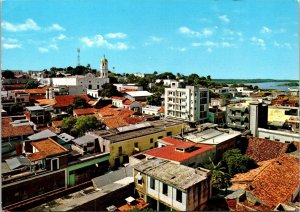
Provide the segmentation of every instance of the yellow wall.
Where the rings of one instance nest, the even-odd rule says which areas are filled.
[[[159,132],[144,136],[142,136],[135,138],[115,143],[111,143],[110,146],[110,157],[109,162],[111,167],[114,167],[115,163],[115,158],[119,157],[119,147],[122,146],[122,155],[126,155],[130,156],[133,155],[135,147],[134,148],[134,143],[138,142],[138,147],[140,151],[140,152],[148,150],[152,148],[155,148],[155,144],[159,136],[165,137],[167,136],[167,132],[172,132],[172,135],[177,135],[181,133],[182,125],[183,124],[179,124],[174,126],[166,127],[165,131]],[[120,164],[124,163],[123,162],[123,156],[120,156]],[[149,143],[151,138],[153,138],[153,143]]]
[[[290,115],[285,115],[285,111],[288,109],[273,107],[268,107],[268,122],[281,122],[283,123],[291,117],[294,117]]]

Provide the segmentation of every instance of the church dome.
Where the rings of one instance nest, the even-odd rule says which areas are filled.
[[[106,58],[105,59],[105,55],[101,60],[102,63],[107,63],[108,62]]]

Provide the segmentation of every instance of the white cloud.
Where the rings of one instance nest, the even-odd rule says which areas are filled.
[[[159,43],[163,40],[162,39],[161,37],[154,36],[150,36],[150,39],[152,42]]]
[[[84,43],[86,46],[91,47],[106,47],[110,49],[119,50],[127,50],[128,48],[128,47],[125,43],[121,42],[113,43],[108,42],[103,36],[99,34],[93,37],[94,38],[84,37],[79,40]]]
[[[22,48],[22,46],[17,39],[11,38],[6,38],[2,37],[2,41],[4,41],[3,46],[4,49],[9,49]]]
[[[271,33],[273,31],[271,29],[265,26],[263,26],[260,31],[260,33],[265,34]]]
[[[51,46],[50,44],[48,48],[56,50],[58,50],[58,48],[56,44],[51,44]]]
[[[170,47],[171,51],[172,50],[183,52],[187,51],[188,49],[184,47]]]
[[[46,28],[47,31],[65,31],[65,28],[64,28],[58,24],[52,24],[51,26]]]
[[[226,16],[228,15],[223,15],[218,17],[221,21],[225,23],[229,23],[230,21],[230,19]]]
[[[263,39],[255,37],[253,37],[251,38],[252,44],[253,44],[258,46],[262,48],[263,49],[267,48],[266,47],[265,42]]]
[[[282,43],[278,43],[277,41],[274,41],[273,45],[278,48],[286,48],[291,49],[292,47],[290,43],[286,42]]]
[[[38,51],[42,52],[40,53],[45,53],[49,52],[49,49],[44,47],[38,47]]]
[[[31,19],[28,19],[24,22],[26,23],[18,24],[13,24],[9,22],[5,21],[2,24],[2,28],[8,31],[16,32],[19,31],[36,30],[40,30],[40,28],[35,21]]]
[[[214,31],[213,30],[208,28],[204,28],[201,32],[194,31],[190,29],[189,28],[184,26],[185,27],[181,27],[178,29],[181,34],[183,34],[194,37],[208,37],[212,35],[213,35]]]
[[[13,43],[4,43],[3,46],[4,49],[11,49],[20,48],[23,46],[21,44]]]
[[[228,42],[223,42],[221,43],[222,47],[228,48],[226,47],[232,47],[233,45]]]
[[[115,38],[123,39],[127,37],[127,34],[119,32],[117,33],[109,33],[104,36],[110,39],[117,39]]]
[[[53,41],[62,40],[66,39],[67,37],[63,34],[61,34],[57,36],[52,39]]]
[[[88,37],[84,37],[79,40],[89,47],[92,47],[94,44],[94,42],[90,39]]]
[[[155,44],[162,43],[160,42],[164,39],[163,38],[155,36],[151,36],[146,40],[148,41],[143,44],[146,46]]]
[[[200,43],[202,42],[194,43],[192,43],[192,46],[196,47],[200,46],[211,47],[217,47],[220,45],[218,43],[210,41],[208,41],[204,42]]]
[[[207,50],[210,54],[212,52],[212,48],[208,48]]]

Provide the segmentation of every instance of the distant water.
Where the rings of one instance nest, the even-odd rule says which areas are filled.
[[[280,84],[284,84],[288,82],[265,82],[263,83],[246,83],[244,84],[255,86],[257,86],[262,89],[274,89],[282,91],[287,91],[289,87],[290,88],[298,88],[298,86],[277,86]]]

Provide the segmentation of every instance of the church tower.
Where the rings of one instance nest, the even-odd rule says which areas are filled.
[[[101,60],[100,71],[100,77],[103,78],[108,78],[108,62],[106,58],[105,59],[105,54],[104,56]]]

